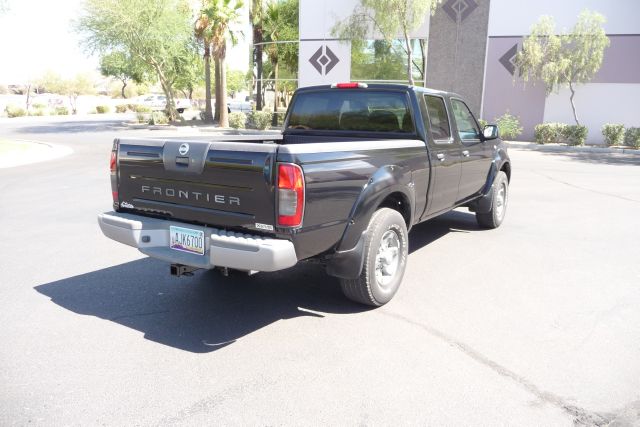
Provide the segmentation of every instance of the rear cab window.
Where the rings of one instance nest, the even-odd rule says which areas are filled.
[[[297,95],[292,105],[286,130],[354,131],[414,134],[415,129],[409,106],[408,96],[405,92],[369,89],[360,90],[340,89],[329,89],[317,91],[302,92]]]

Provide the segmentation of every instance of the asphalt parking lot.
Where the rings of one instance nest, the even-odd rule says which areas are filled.
[[[111,208],[107,155],[114,135],[172,136],[172,132],[130,131],[110,118],[2,121],[0,137],[54,142],[73,149],[73,154],[52,161],[0,170],[0,425],[195,425],[214,424],[237,425],[639,425],[640,417],[640,156],[576,153],[549,153],[512,149],[513,172],[507,216],[501,229],[479,230],[472,215],[462,209],[415,227],[410,235],[411,253],[403,285],[390,304],[376,310],[358,306],[343,298],[337,280],[325,276],[319,266],[302,264],[284,272],[225,278],[214,272],[197,272],[193,278],[171,278],[166,265],[102,237],[95,215]]]

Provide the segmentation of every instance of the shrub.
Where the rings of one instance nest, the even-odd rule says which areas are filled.
[[[249,114],[248,122],[250,127],[255,128],[260,130],[264,130],[268,128],[271,124],[272,120],[272,113],[267,111],[254,111]]]
[[[40,108],[35,108],[29,112],[29,116],[44,116],[45,114],[45,113],[44,109]]]
[[[636,148],[640,148],[640,128],[636,127],[631,127],[626,130],[625,137],[624,141],[626,146],[627,145]]]
[[[233,112],[229,114],[229,126],[235,129],[244,129],[246,125],[247,117],[244,113],[240,112]]]
[[[523,129],[521,125],[518,117],[512,115],[507,112],[503,115],[495,119],[500,133],[501,138],[506,139],[515,139],[522,133]]]
[[[602,134],[604,138],[605,142],[607,146],[622,145],[624,138],[625,128],[623,124],[613,124],[607,123],[602,126]]]
[[[149,125],[161,125],[168,124],[168,117],[163,113],[165,112],[154,111],[156,112],[152,112],[151,117],[149,121]]]
[[[481,129],[481,130],[488,125],[488,122],[486,120],[482,119],[478,119],[478,124],[480,125]]]
[[[151,108],[143,105],[135,105],[133,111],[135,111],[137,113],[150,113],[152,112]]]
[[[546,144],[553,143],[557,141],[557,135],[556,128],[550,123],[542,123],[544,124],[539,124],[535,126],[534,130],[534,134],[536,142],[540,144]]]
[[[116,113],[126,113],[128,109],[127,105],[116,105],[115,109]]]
[[[35,109],[39,110],[43,110],[48,107],[44,104],[40,103],[35,103],[31,106]]]
[[[69,111],[67,107],[63,106],[56,106],[53,113],[55,115],[68,115],[69,113]]]
[[[583,125],[566,125],[562,131],[562,136],[564,140],[568,145],[577,146],[584,145],[588,134],[588,128]]]
[[[5,112],[6,112],[8,117],[10,118],[21,117],[27,115],[27,111],[24,109],[20,107],[12,106],[8,105],[7,107],[6,105]]]
[[[136,116],[137,122],[140,123],[147,123],[149,120],[149,114],[145,113],[137,113]]]
[[[99,105],[97,106],[96,107],[96,112],[99,114],[104,114],[109,112],[110,110],[109,106],[105,105]]]
[[[544,123],[535,126],[535,140],[540,144],[559,143],[564,141],[565,127],[566,129],[567,125],[562,123]]]

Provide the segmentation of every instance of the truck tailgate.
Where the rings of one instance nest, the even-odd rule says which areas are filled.
[[[263,230],[275,225],[275,206],[273,178],[273,171],[278,145],[252,142],[120,139],[118,146],[118,161],[117,188],[120,210],[149,214],[182,221],[209,225]]]

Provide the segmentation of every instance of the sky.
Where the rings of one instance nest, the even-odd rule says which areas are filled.
[[[83,0],[5,0],[9,7],[8,11],[0,15],[0,84],[21,84],[38,77],[48,70],[54,71],[65,77],[71,77],[78,73],[90,72],[97,69],[98,59],[83,51],[78,42],[78,36],[73,32],[72,20],[76,18],[82,6]],[[240,28],[245,34],[244,40],[234,47],[229,47],[227,63],[231,69],[239,69],[244,71],[248,69],[249,48],[251,32],[248,23],[248,14],[245,10],[245,25]]]

